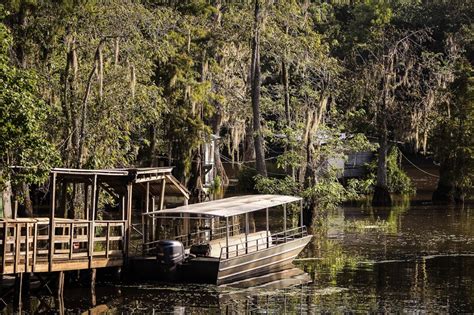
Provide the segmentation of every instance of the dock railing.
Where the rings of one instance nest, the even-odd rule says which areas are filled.
[[[307,236],[307,230],[305,226],[301,226],[296,228],[280,232],[273,234],[269,237],[267,236],[245,242],[234,244],[227,246],[221,247],[220,259],[226,259],[269,248],[273,245],[283,244],[284,243]]]
[[[22,272],[44,272],[65,269],[80,269],[91,268],[95,258],[105,259],[114,258],[123,259],[125,239],[125,221],[121,220],[94,221],[66,219],[55,219],[52,223],[46,218],[22,218],[18,219],[5,219],[0,222],[1,274],[10,274]]]

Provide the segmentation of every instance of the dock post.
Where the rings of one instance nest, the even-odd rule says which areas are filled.
[[[31,277],[31,273],[27,272],[23,274],[22,285],[22,301],[23,299],[24,303],[22,303],[26,309],[26,312],[30,312],[30,294],[31,290],[30,289]]]
[[[58,274],[57,294],[58,301],[59,300],[61,300],[62,296],[63,298],[64,282],[64,271],[60,271]]]
[[[15,275],[14,295],[14,299],[13,304],[14,312],[16,312],[19,314],[23,313],[22,312],[22,294],[23,288],[22,290],[23,280],[23,273],[19,273]]]
[[[94,268],[92,269],[91,270],[91,303],[94,308],[96,305],[96,292],[95,288],[96,284],[96,269]]]
[[[64,314],[64,280],[65,278],[64,271],[60,271],[58,274],[57,293],[57,309],[59,310],[59,314]]]

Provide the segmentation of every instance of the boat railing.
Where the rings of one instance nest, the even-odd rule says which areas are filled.
[[[224,238],[226,234],[226,225],[221,227],[212,228],[205,228],[198,231],[187,234],[177,235],[170,238],[181,242],[185,248],[189,248],[193,245],[207,243],[212,240]],[[154,250],[155,246],[160,240],[156,240],[144,243],[146,249],[144,250],[147,252]],[[240,230],[240,224],[237,223],[229,226],[230,231],[232,231],[232,235]]]
[[[305,226],[301,226],[296,228],[279,232],[271,235],[266,236],[261,238],[249,240],[245,242],[222,247],[221,249],[220,258],[222,259],[226,259],[265,249],[269,248],[270,246],[275,245],[281,244],[297,239],[307,236],[307,230]]]

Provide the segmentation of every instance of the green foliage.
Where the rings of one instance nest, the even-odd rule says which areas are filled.
[[[258,192],[268,194],[296,195],[301,195],[302,189],[301,184],[293,180],[291,177],[287,176],[281,179],[266,177],[260,175],[256,175],[254,179],[255,181],[255,188]]]
[[[245,192],[255,192],[255,176],[257,175],[257,171],[254,168],[244,167],[239,170],[237,175],[239,192],[240,191]]]
[[[11,65],[7,57],[7,53],[12,42],[11,37],[4,24],[0,23],[0,83],[1,87],[0,94],[0,181],[9,180],[12,172],[11,166],[23,166],[20,172],[21,176],[15,179],[31,183],[39,183],[43,181],[48,173],[50,167],[56,163],[57,152],[50,142],[44,129],[48,111],[46,106],[39,96],[37,85],[37,78],[33,72],[21,70]],[[0,6],[0,15],[2,11]]]
[[[451,189],[449,193],[456,199],[460,200],[474,195],[474,85],[474,71],[472,65],[463,62],[458,70],[458,79],[453,82],[453,99],[449,109],[450,115],[445,116],[440,122],[434,134],[433,139],[436,159],[441,162],[441,184]]]
[[[335,208],[345,201],[357,198],[355,191],[345,188],[335,177],[327,176],[320,178],[316,184],[306,188],[300,183],[288,176],[281,179],[264,177],[258,174],[255,178],[255,188],[259,193],[272,194],[297,195],[302,197],[313,204],[318,211],[325,212]]]
[[[97,168],[157,165],[171,161],[179,178],[190,185],[199,175],[197,162],[203,158],[202,143],[212,132],[222,136],[218,150],[224,150],[232,161],[252,162],[252,113],[250,109],[249,74],[254,6],[248,2],[212,2],[200,0],[157,5],[154,1],[68,1],[15,0],[8,3],[9,13],[0,17],[9,27],[0,26],[1,92],[0,143],[2,172],[8,172],[6,166],[16,164],[39,170],[55,164],[56,147],[60,152],[61,166]],[[261,123],[269,155],[276,159],[276,170],[292,176],[279,178],[256,178],[253,169],[243,166],[238,176],[241,186],[247,190],[301,195],[327,208],[370,191],[375,179],[350,180],[344,188],[328,165],[328,160],[342,158],[349,152],[375,149],[368,140],[386,131],[388,139],[413,143],[414,150],[434,151],[437,159],[449,168],[447,181],[467,192],[472,186],[472,82],[472,28],[473,1],[446,2],[380,1],[374,0],[325,2],[292,0],[276,3],[264,2],[262,8],[261,49]],[[410,180],[400,168],[398,152],[390,152],[388,163],[389,190],[401,193],[412,192]],[[33,172],[28,181],[33,182],[42,176]]]
[[[390,150],[387,159],[387,184],[388,188],[391,193],[406,194],[412,194],[416,191],[409,176],[405,173],[401,167],[401,156],[399,150],[395,145]],[[367,184],[371,183],[375,184],[376,173],[377,167],[377,161],[375,160],[368,165],[370,173],[365,185],[366,189],[368,188]]]

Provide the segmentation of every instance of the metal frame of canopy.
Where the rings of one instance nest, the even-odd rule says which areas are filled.
[[[229,218],[243,214],[245,215],[245,242],[248,243],[249,227],[249,218],[248,214],[254,212],[266,209],[266,227],[267,247],[269,243],[269,209],[279,206],[283,206],[283,231],[287,231],[287,209],[286,205],[295,202],[300,202],[300,225],[303,229],[303,215],[302,198],[300,197],[281,195],[245,195],[200,203],[196,204],[187,205],[175,208],[151,212],[141,214],[164,219],[196,219],[211,218],[215,217],[220,218],[225,218],[226,222],[226,247],[229,248],[229,239],[230,235],[229,226]]]

